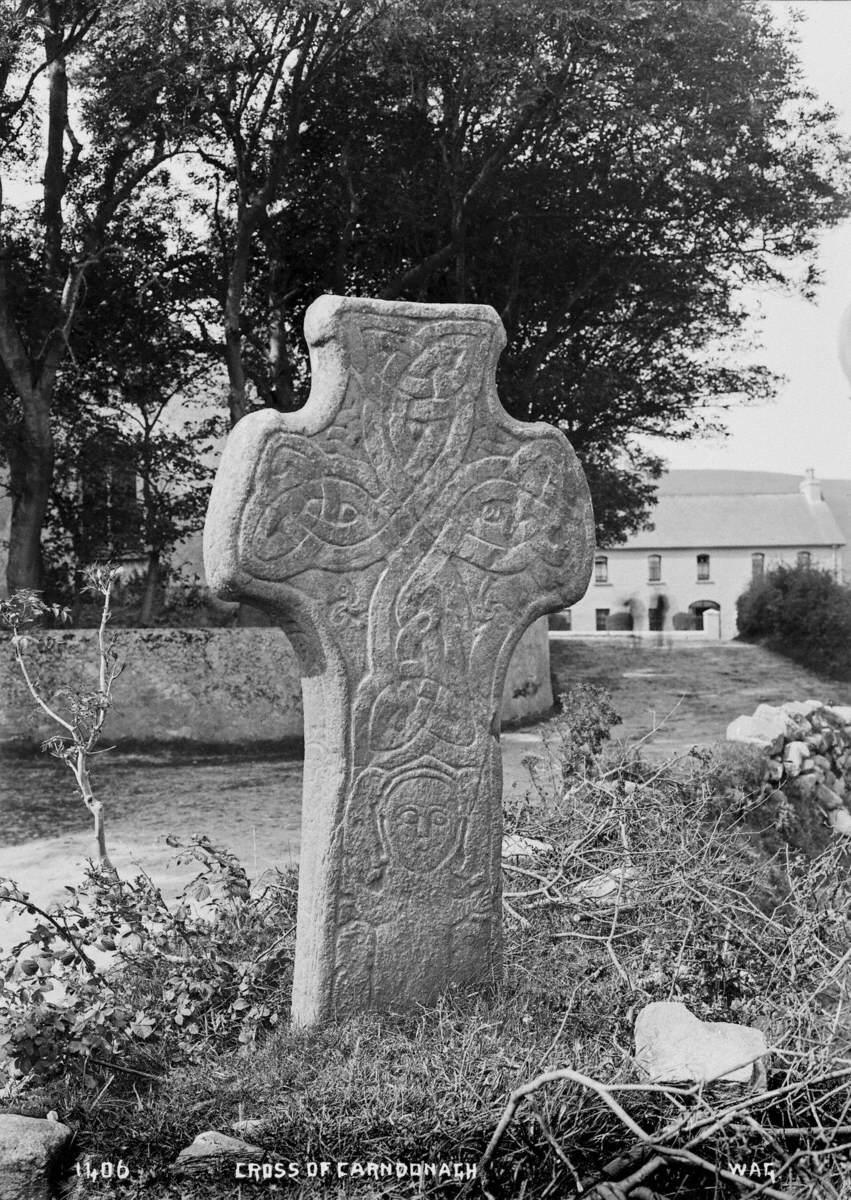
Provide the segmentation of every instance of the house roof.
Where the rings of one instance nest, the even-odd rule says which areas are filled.
[[[850,520],[845,529],[851,529],[851,481],[820,482],[825,499],[811,504],[799,490],[800,477],[761,472],[707,471],[670,471],[660,482],[658,501],[651,514],[654,529],[633,534],[624,547],[628,549],[699,548],[842,546],[848,539],[827,498],[835,494],[836,506]]]
[[[692,494],[701,495],[797,493],[802,478],[801,474],[780,473],[760,471],[704,469],[668,470],[660,479],[658,486],[660,494]]]

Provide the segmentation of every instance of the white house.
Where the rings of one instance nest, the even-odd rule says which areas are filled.
[[[577,633],[591,633],[605,627],[609,615],[631,612],[635,630],[672,628],[676,614],[691,614],[699,628],[707,609],[717,610],[722,638],[733,638],[736,633],[735,602],[754,574],[781,562],[809,561],[810,565],[829,568],[843,581],[851,580],[851,480],[819,480],[775,473],[697,470],[668,472],[660,481],[658,502],[651,515],[654,529],[634,535],[625,545],[598,549],[592,581],[584,597],[569,610],[570,628]],[[174,563],[183,566],[189,576],[202,573],[199,534],[179,546]],[[0,596],[5,595],[5,549],[11,505],[8,497],[0,495]]]
[[[594,574],[585,596],[569,610],[570,628],[575,632],[605,631],[612,613],[631,613],[635,631],[684,627],[703,628],[703,615],[708,609],[717,611],[722,639],[736,636],[736,600],[753,578],[779,563],[804,564],[831,570],[839,580],[845,577],[845,553],[851,541],[851,481],[830,481],[833,503],[827,502],[824,485],[809,471],[804,479],[769,473],[719,471],[671,471],[660,482],[658,501],[650,517],[654,528],[633,535],[625,545],[599,549],[595,557]]]

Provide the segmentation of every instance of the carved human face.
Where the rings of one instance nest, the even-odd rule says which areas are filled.
[[[382,825],[391,859],[395,864],[419,873],[432,871],[450,858],[455,850],[459,826],[457,810],[448,781],[421,776],[403,780],[392,790],[382,816]]]

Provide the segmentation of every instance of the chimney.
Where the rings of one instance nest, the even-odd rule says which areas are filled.
[[[804,479],[799,486],[799,489],[809,504],[813,505],[824,500],[820,483],[815,477],[813,468],[807,468]]]

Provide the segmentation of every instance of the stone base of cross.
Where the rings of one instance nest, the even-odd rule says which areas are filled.
[[[554,427],[516,422],[501,408],[494,372],[505,338],[499,317],[488,307],[431,305],[324,296],[312,305],[304,322],[313,371],[310,398],[297,414],[258,411],[241,420],[228,439],[212,494],[204,535],[205,571],[217,594],[264,607],[288,633],[301,663],[305,716],[305,767],[293,1019],[304,1024],[366,1008],[403,1009],[430,1002],[449,985],[476,986],[501,976],[501,763],[499,737],[502,684],[515,645],[532,621],[581,597],[590,577],[594,538],[588,486],[569,443]]]

